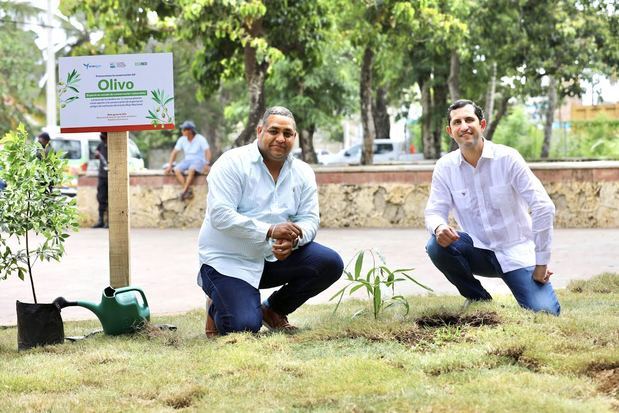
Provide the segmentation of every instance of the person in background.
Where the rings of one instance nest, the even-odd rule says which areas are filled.
[[[98,221],[92,228],[108,228],[108,220],[106,220],[106,213],[108,209],[108,164],[107,159],[108,155],[107,136],[107,132],[101,132],[100,137],[101,141],[95,151],[95,158],[99,160],[97,192],[98,210]]]
[[[178,139],[169,159],[168,165],[165,170],[168,175],[173,170],[177,180],[182,186],[181,200],[185,200],[193,198],[193,193],[191,186],[196,174],[208,173],[211,156],[209,145],[205,137],[197,133],[195,124],[190,121],[185,121],[181,125],[182,136]],[[177,165],[173,168],[173,164],[177,155],[181,150],[184,154],[184,159]],[[186,172],[187,178],[183,177]]]
[[[45,156],[46,156],[53,150],[50,141],[50,137],[48,133],[47,132],[43,132],[37,136],[37,139],[39,143],[42,147],[41,151],[36,156],[40,159]]]
[[[502,278],[522,308],[559,315],[560,306],[550,281],[553,272],[548,269],[550,259],[555,207],[544,187],[515,149],[485,140],[483,135],[486,125],[482,109],[471,100],[458,100],[448,107],[446,131],[458,145],[459,149],[449,153],[437,161],[433,173],[430,194],[425,211],[426,227],[431,235],[426,247],[427,253],[434,264],[467,300],[465,306],[474,301],[492,300],[491,296],[473,275]],[[448,212],[454,211],[456,220],[462,230],[458,231],[448,224]]]

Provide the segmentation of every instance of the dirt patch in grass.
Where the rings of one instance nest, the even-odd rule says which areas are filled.
[[[538,371],[540,365],[539,361],[526,355],[525,354],[525,347],[520,345],[499,349],[494,350],[489,352],[490,355],[496,356],[504,360],[509,364],[519,365],[533,371]]]
[[[179,336],[176,331],[161,327],[157,325],[150,323],[146,323],[140,328],[136,334],[141,337],[145,338],[149,340],[156,340],[161,342],[167,346],[178,347],[181,343]]]
[[[422,316],[416,320],[416,324],[421,327],[428,327],[463,326],[470,326],[475,327],[496,325],[500,324],[500,318],[496,312],[479,312],[471,314],[461,314],[453,312],[445,312]]]
[[[164,400],[164,404],[175,409],[183,409],[192,406],[195,400],[200,398],[204,393],[198,386],[191,387],[179,390],[176,394],[168,396]]]
[[[347,328],[332,334],[313,336],[313,339],[327,340],[348,339],[363,339],[373,342],[395,341],[404,345],[414,346],[421,350],[431,345],[442,345],[446,343],[459,341],[463,339],[466,329],[471,327],[490,326],[500,324],[500,319],[496,312],[478,312],[470,314],[459,314],[455,312],[444,312],[423,316],[417,319],[411,324],[406,324],[390,328],[375,328],[370,325],[366,328],[362,327]]]
[[[585,373],[595,379],[598,383],[598,389],[602,392],[619,399],[619,362],[602,362],[598,363],[593,363],[588,366]]]
[[[346,338],[353,339],[362,338],[373,342],[396,341],[403,344],[414,344],[420,341],[428,339],[432,337],[432,332],[421,330],[413,325],[412,327],[389,331],[388,330],[382,331],[364,331],[348,329],[344,331],[344,334],[333,338]]]

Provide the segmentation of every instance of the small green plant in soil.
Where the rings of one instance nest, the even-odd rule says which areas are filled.
[[[395,288],[396,284],[408,280],[429,291],[433,291],[430,288],[420,283],[407,273],[413,270],[412,268],[400,269],[391,269],[387,266],[386,261],[380,253],[371,249],[359,251],[348,264],[344,270],[345,278],[350,282],[331,297],[330,301],[337,299],[337,303],[334,309],[334,313],[337,311],[345,294],[351,295],[358,290],[364,288],[370,301],[372,312],[374,319],[378,318],[381,312],[394,305],[402,305],[405,309],[407,315],[410,309],[408,301],[404,296],[395,294]],[[364,258],[369,257],[371,264],[367,272],[364,268]],[[354,268],[352,272],[349,270],[349,266],[354,261]],[[361,310],[352,316],[356,316],[366,310]]]

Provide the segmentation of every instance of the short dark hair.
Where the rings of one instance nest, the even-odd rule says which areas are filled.
[[[277,115],[287,117],[292,119],[294,128],[296,131],[296,122],[294,116],[290,110],[282,106],[274,106],[268,108],[264,113],[260,121],[260,125],[264,125],[266,122],[269,116],[273,115]]]
[[[100,139],[105,139],[103,138],[107,139],[108,135],[108,132],[100,132]]]
[[[451,118],[450,114],[453,110],[461,108],[465,106],[470,105],[474,107],[474,112],[480,122],[484,117],[483,109],[474,102],[470,100],[464,99],[459,99],[452,103],[447,110],[447,114],[448,124],[450,124]]]
[[[50,140],[50,136],[47,132],[43,132],[37,136],[47,142],[51,141]]]

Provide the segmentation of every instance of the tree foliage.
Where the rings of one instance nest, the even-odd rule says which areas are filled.
[[[6,134],[1,142],[4,146],[0,154],[0,179],[6,182],[6,187],[0,194],[0,279],[6,279],[8,275],[15,273],[22,281],[27,273],[30,279],[35,303],[37,302],[32,273],[32,267],[37,260],[60,260],[64,252],[63,243],[69,237],[68,230],[78,230],[78,218],[76,201],[60,194],[53,186],[62,182],[66,161],[58,154],[53,151],[45,154],[38,142],[29,138],[24,126],[20,124],[16,131]],[[35,240],[32,235],[39,236],[42,241],[37,247],[33,245]],[[13,245],[15,240],[19,242],[18,246]]]
[[[0,136],[17,127],[20,122],[32,126],[34,118],[42,116],[42,111],[35,103],[40,92],[38,82],[44,70],[41,55],[35,43],[35,32],[23,30],[22,26],[25,19],[36,14],[39,10],[26,4],[1,1],[0,6]]]

